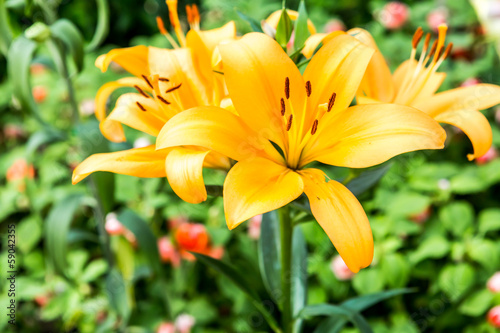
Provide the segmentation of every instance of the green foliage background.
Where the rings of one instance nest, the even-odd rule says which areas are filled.
[[[257,254],[258,243],[248,237],[245,224],[230,233],[225,225],[221,198],[211,198],[202,205],[186,204],[176,197],[164,179],[140,179],[121,175],[97,174],[86,184],[71,185],[72,167],[91,153],[127,149],[141,134],[128,129],[129,142],[121,144],[108,143],[101,135],[95,117],[82,115],[78,126],[74,126],[67,88],[48,49],[42,46],[32,61],[44,65],[48,70],[23,84],[45,87],[47,98],[37,105],[40,121],[24,110],[12,96],[16,86],[7,74],[7,59],[0,56],[0,231],[2,238],[0,308],[5,309],[8,301],[5,264],[7,260],[6,225],[15,224],[17,236],[16,267],[17,329],[21,332],[104,332],[120,330],[128,332],[153,332],[162,323],[186,312],[196,318],[195,332],[252,332],[270,330],[243,292],[225,278],[198,262],[184,262],[178,270],[158,261],[155,239],[169,234],[167,219],[183,216],[206,225],[214,244],[225,247],[224,261],[232,264],[248,279],[252,289],[268,302],[271,312],[277,310],[261,281]],[[308,304],[340,303],[349,298],[395,288],[412,287],[416,292],[395,297],[363,312],[376,332],[495,332],[486,322],[485,313],[500,302],[500,295],[491,293],[485,286],[487,279],[500,268],[500,158],[480,166],[467,161],[466,156],[472,149],[466,135],[448,127],[447,148],[441,151],[412,153],[394,159],[379,185],[359,196],[370,218],[375,240],[375,258],[371,268],[363,270],[350,281],[337,281],[330,268],[330,262],[336,251],[320,227],[314,222],[301,224],[308,250]],[[311,0],[306,3],[312,20],[320,31],[331,18],[341,19],[348,28],[360,26],[370,30],[393,69],[409,56],[411,35],[419,25],[428,31],[427,14],[438,5],[448,7],[450,31],[448,38],[467,55],[453,57],[441,67],[448,75],[443,88],[453,88],[469,78],[499,84],[499,58],[488,38],[477,33],[479,24],[469,1],[405,1],[411,8],[410,20],[400,29],[389,32],[375,18],[375,13],[384,6],[385,1]],[[68,73],[73,82],[79,107],[93,98],[101,85],[126,75],[118,70],[100,73],[93,65],[96,57],[112,48],[141,44],[166,47],[167,43],[157,31],[154,16],[168,17],[166,6],[161,0],[131,1],[109,1],[110,18],[109,33],[100,48],[85,53],[82,72],[70,60]],[[16,36],[37,21],[52,23],[60,17],[70,20],[81,32],[85,41],[92,39],[97,21],[96,4],[92,1],[38,1],[6,0],[10,24]],[[238,16],[237,10],[259,21],[281,6],[279,1],[207,0],[201,3],[202,28],[214,28],[229,20],[236,20],[239,33],[250,32],[250,26]],[[121,236],[110,237],[108,244],[99,238],[98,226],[105,212],[118,211],[121,222],[139,225],[135,231],[139,243],[136,248]],[[6,181],[7,169],[19,158],[27,159],[36,169],[35,178],[26,180],[25,191],[19,191],[19,183]],[[495,147],[500,148],[500,128],[493,109],[484,111],[493,128]],[[339,180],[353,176],[352,171],[331,167],[330,176]],[[222,184],[223,174],[207,171],[205,178],[207,184]],[[16,138],[7,137],[5,129],[13,124],[25,132]],[[430,209],[430,217],[423,224],[415,223],[411,217]],[[305,331],[313,331],[320,319],[314,319],[305,323]],[[2,312],[0,331],[10,330]],[[41,307],[35,300],[41,296],[47,297],[48,303]],[[299,1],[288,1],[286,7],[296,9]],[[52,12],[43,10],[43,5],[51,4]],[[353,332],[358,329],[348,327],[342,332]]]

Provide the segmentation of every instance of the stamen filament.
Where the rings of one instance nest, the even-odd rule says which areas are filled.
[[[178,1],[176,0],[166,0],[166,3],[168,7],[169,11],[170,21],[171,25],[173,28],[182,47],[186,47],[186,42],[184,34],[182,31],[178,15],[177,8]]]
[[[179,46],[175,40],[173,38],[168,32],[165,28],[164,23],[160,16],[157,16],[156,19],[158,28],[160,32],[169,42],[174,48],[179,48]]]

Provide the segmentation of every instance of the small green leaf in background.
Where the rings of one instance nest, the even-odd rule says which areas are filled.
[[[286,50],[288,41],[289,41],[292,33],[292,22],[285,8],[283,8],[276,32],[276,40],[281,46],[284,50]]]
[[[363,333],[368,333],[373,332],[370,326],[366,320],[357,312],[344,307],[328,304],[318,304],[305,307],[300,313],[300,318],[305,318],[317,316],[338,316],[343,319],[349,320]]]
[[[120,213],[117,218],[123,225],[133,233],[137,240],[139,245],[140,250],[144,253],[146,258],[150,263],[151,267],[153,267],[158,273],[160,270],[160,261],[156,238],[152,232],[149,226],[145,221],[132,211],[128,209],[126,209]]]
[[[484,234],[491,231],[495,231],[500,230],[500,209],[496,208],[492,208],[490,209],[486,209],[482,211],[479,215],[479,232]]]
[[[5,0],[0,0],[0,51],[6,56],[8,53],[9,47],[12,40],[12,32],[9,23],[9,18],[5,4]]]
[[[263,31],[259,23],[254,19],[246,15],[240,11],[237,11],[238,16],[244,20],[244,21],[248,22],[253,32],[260,32],[262,33]]]
[[[455,265],[449,265],[443,268],[439,275],[438,284],[440,288],[451,300],[455,301],[461,298],[468,290],[474,283],[475,273],[473,268],[469,264],[463,263]]]
[[[488,289],[484,289],[479,291],[478,291],[471,295],[466,298],[462,303],[459,308],[460,313],[470,316],[476,317],[484,314],[490,307],[494,296]]]
[[[95,280],[102,275],[109,269],[108,264],[105,260],[101,259],[96,259],[91,262],[85,267],[83,272],[80,278],[80,281],[88,283],[89,282],[91,282]]]
[[[122,319],[122,326],[125,326],[128,321],[131,311],[131,306],[129,300],[127,296],[125,283],[120,273],[114,268],[106,277],[106,292],[110,301],[112,307],[119,315]]]
[[[410,259],[414,265],[425,259],[432,258],[434,259],[441,258],[447,254],[450,250],[450,244],[444,237],[436,235],[424,240],[419,246],[416,251],[411,254]]]
[[[405,286],[408,282],[410,275],[410,266],[406,258],[402,255],[398,253],[393,253],[391,254],[387,254],[382,257],[380,265],[386,281],[388,286],[392,288],[400,288]]]
[[[37,107],[32,95],[30,80],[30,65],[35,51],[38,45],[33,41],[23,36],[20,36],[14,40],[10,46],[7,58],[7,66],[9,79],[12,82],[14,95],[19,101],[23,110],[27,112],[32,112],[38,114]]]
[[[369,294],[378,292],[383,290],[384,282],[384,277],[382,273],[378,269],[373,268],[365,270],[362,270],[355,275],[353,279],[353,286],[356,291],[360,294]]]
[[[298,315],[301,310],[306,306],[307,298],[307,247],[304,235],[300,226],[296,226],[293,231],[291,273],[292,271],[291,291],[293,314],[294,317]],[[300,321],[296,321],[295,325],[295,329],[298,330],[302,323]]]
[[[42,235],[42,227],[41,222],[38,217],[31,216],[18,223],[17,227],[17,237],[16,243],[19,249],[24,253],[30,252],[39,241]]]
[[[439,217],[440,221],[446,229],[456,237],[462,237],[465,231],[473,224],[474,220],[474,212],[472,206],[468,203],[464,201],[457,201],[449,204],[443,207],[439,212]]]
[[[380,181],[385,174],[389,171],[392,166],[392,163],[387,163],[373,168],[372,168],[363,172],[357,177],[348,182],[346,186],[355,196],[359,196],[372,187],[379,181]]]
[[[310,35],[308,28],[308,16],[304,0],[301,0],[299,5],[297,21],[296,19],[295,24],[294,32],[295,30],[294,49],[297,50],[303,48],[307,39]]]
[[[277,211],[272,211],[267,213],[263,214],[261,228],[260,237],[258,241],[258,246],[259,266],[264,284],[269,294],[277,304],[281,304],[278,300],[281,294],[281,257],[280,234],[280,226]]]
[[[488,270],[492,272],[498,269],[500,258],[500,254],[497,249],[497,244],[493,241],[486,239],[475,238],[467,244],[467,253],[471,259],[479,263]]]
[[[80,32],[76,26],[70,21],[65,19],[60,19],[50,26],[50,30],[53,36],[58,39],[62,42],[66,50],[72,57],[78,72],[81,72],[83,68],[83,59],[84,55],[83,38]]]

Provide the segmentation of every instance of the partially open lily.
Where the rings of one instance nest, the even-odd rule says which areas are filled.
[[[441,123],[446,123],[460,128],[469,138],[473,144],[474,153],[468,155],[469,160],[482,156],[488,151],[492,143],[492,132],[488,121],[479,110],[485,109],[500,103],[500,87],[492,84],[478,84],[473,86],[457,88],[447,91],[436,93],[445,78],[446,74],[437,72],[440,65],[446,58],[450,52],[452,46],[451,42],[445,49],[445,38],[447,27],[441,24],[438,39],[430,46],[430,33],[425,37],[424,44],[420,58],[416,61],[417,47],[423,36],[423,31],[419,28],[413,38],[411,56],[409,60],[401,64],[392,75],[383,56],[378,49],[372,37],[367,31],[357,28],[347,32],[376,51],[368,67],[357,97],[358,104],[362,104],[384,102],[412,106],[426,113]]]
[[[157,138],[157,151],[178,146],[200,146],[220,153],[238,161],[230,170],[224,182],[224,203],[227,225],[232,229],[253,216],[277,209],[289,203],[305,192],[310,202],[312,212],[352,271],[356,272],[370,264],[373,254],[373,241],[369,223],[362,207],[353,194],[342,184],[330,179],[319,169],[306,166],[314,161],[339,166],[361,168],[379,164],[399,154],[420,149],[438,149],[443,147],[445,136],[443,129],[429,116],[411,107],[381,104],[349,107],[374,51],[350,36],[344,34],[325,44],[313,58],[302,76],[296,66],[275,40],[263,34],[251,32],[238,41],[219,46],[224,66],[224,75],[230,96],[238,115],[217,107],[197,107],[176,115],[163,128]]]
[[[190,21],[192,28],[185,38],[180,29],[176,6],[178,2],[168,0],[168,4],[174,29],[182,46],[173,50],[142,46],[113,50],[97,59],[96,64],[104,72],[113,60],[136,77],[129,77],[105,84],[98,92],[96,98],[96,115],[100,123],[101,133],[112,142],[122,142],[126,140],[122,124],[126,125],[153,136],[157,136],[160,130],[169,119],[178,113],[195,106],[210,105],[219,106],[225,95],[224,83],[212,69],[212,54],[217,45],[224,40],[234,39],[236,35],[234,21],[221,28],[209,31],[199,31],[199,17],[191,12]],[[73,183],[77,183],[94,171],[106,171],[141,177],[167,177],[171,186],[182,199],[193,203],[203,202],[207,196],[202,177],[202,167],[229,169],[229,159],[217,153],[195,147],[186,147],[156,152],[154,144],[146,147],[110,153],[92,155],[80,164],[73,172]],[[106,114],[106,103],[111,93],[119,87],[134,87],[137,93],[129,93],[121,95],[111,113]],[[168,35],[160,19],[160,31]]]

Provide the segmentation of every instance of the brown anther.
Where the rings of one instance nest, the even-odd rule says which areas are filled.
[[[167,78],[159,77],[161,78],[158,78],[159,81],[163,82],[167,82],[171,81]]]
[[[179,85],[173,87],[166,90],[166,93],[169,93],[180,88],[182,84],[181,82]]]
[[[142,77],[146,82],[151,89],[154,89],[153,85],[151,83],[147,77],[145,76],[147,75],[142,75]]]
[[[280,101],[281,105],[281,116],[284,116],[286,111],[285,104],[285,102],[283,98],[282,97]]]
[[[444,50],[442,47],[439,51],[438,55],[437,53],[437,58],[436,58],[437,60],[436,61],[441,58],[444,52]]]
[[[431,35],[430,33],[427,33],[424,43],[424,50],[427,50],[430,43]]]
[[[165,28],[164,23],[161,17],[159,16],[156,17],[157,24],[158,30],[159,28],[160,33],[164,35],[167,34],[167,30]]]
[[[309,81],[307,81],[305,85],[307,96],[308,98],[311,94],[312,90],[311,82]]]
[[[445,60],[449,55],[453,47],[453,43],[450,42],[447,46],[444,52],[443,56],[443,60]]]
[[[136,100],[136,104],[144,113],[146,110],[146,109],[142,104],[137,101]]]
[[[198,8],[196,4],[192,4],[191,8],[193,16],[193,18],[195,21],[199,20],[200,15],[199,12]]]
[[[288,77],[286,77],[285,82],[285,96],[288,100],[290,96],[290,82]]]
[[[336,93],[334,91],[331,96],[329,100],[328,105],[327,112],[330,112],[334,105],[336,97]]]
[[[433,56],[436,50],[437,46],[437,40],[435,40],[432,46],[430,53],[429,52],[429,57]]]
[[[293,119],[293,115],[291,114],[289,118],[288,118],[286,130],[289,131],[291,127]]]
[[[417,47],[423,35],[423,31],[421,27],[419,27],[414,34],[412,41],[412,47],[415,48]]]
[[[134,86],[134,87],[140,94],[146,98],[149,98],[149,94],[148,96],[139,86],[135,85]]]
[[[164,98],[160,95],[155,96],[163,103],[168,105],[172,103],[169,102]]]
[[[318,121],[319,120],[315,119],[312,126],[311,131],[311,135],[314,135],[316,133],[318,125]]]

